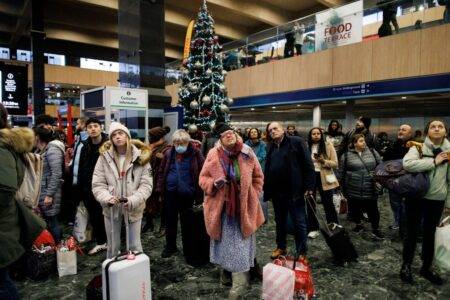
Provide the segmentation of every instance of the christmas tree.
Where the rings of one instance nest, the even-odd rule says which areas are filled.
[[[182,84],[179,90],[179,102],[184,108],[184,127],[193,133],[199,130],[205,132],[210,131],[216,122],[229,122],[229,106],[233,103],[232,99],[227,97],[227,93],[224,81],[227,72],[223,69],[221,57],[219,53],[222,48],[219,42],[218,36],[214,33],[214,21],[207,9],[206,1],[204,0],[198,14],[194,29],[194,35],[190,47],[190,54],[187,60],[183,62],[184,70],[183,68]]]

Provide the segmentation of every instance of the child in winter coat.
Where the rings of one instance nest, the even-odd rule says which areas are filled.
[[[122,215],[128,214],[129,230],[129,246],[131,251],[142,251],[141,238],[141,223],[146,200],[150,196],[153,183],[149,165],[150,151],[147,146],[141,142],[136,140],[131,140],[131,136],[129,130],[123,125],[114,121],[110,126],[109,135],[110,141],[105,142],[100,150],[100,157],[95,167],[92,184],[93,193],[97,201],[102,205],[108,244],[107,257],[111,258],[118,254],[120,250]]]

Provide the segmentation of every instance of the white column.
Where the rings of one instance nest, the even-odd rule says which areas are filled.
[[[354,104],[355,104],[354,100],[348,100],[346,101],[345,112],[345,124],[342,124],[346,127],[342,130],[345,131],[343,132],[351,130],[354,126],[355,119],[353,109],[354,111]]]
[[[321,117],[321,109],[320,104],[318,104],[314,106],[313,111],[313,127],[320,127]]]

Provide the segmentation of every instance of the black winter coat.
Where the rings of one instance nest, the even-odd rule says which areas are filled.
[[[98,159],[100,155],[99,150],[101,146],[108,138],[106,134],[102,133],[102,141],[97,145],[93,145],[90,138],[82,142],[83,144],[80,155],[78,177],[78,184],[81,190],[84,195],[89,195],[92,191],[92,180],[95,167]]]
[[[383,157],[383,161],[395,160],[399,159],[403,159],[406,154],[409,150],[410,149],[406,147],[407,140],[406,142],[402,140],[398,140],[392,144],[391,145],[385,152]]]
[[[289,166],[286,171],[290,178],[290,191],[281,191],[279,187],[274,184],[276,181],[270,173],[271,157],[273,151],[275,147],[279,147],[273,142],[268,144],[264,176],[264,201],[268,201],[278,194],[283,193],[284,195],[288,194],[293,201],[304,200],[304,193],[308,190],[314,190],[315,184],[315,171],[309,150],[304,140],[300,137],[285,135],[280,147],[288,147],[288,158]]]

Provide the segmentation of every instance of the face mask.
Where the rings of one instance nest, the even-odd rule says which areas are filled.
[[[187,146],[185,146],[179,145],[181,146],[176,146],[175,149],[177,153],[181,154],[187,151]]]

